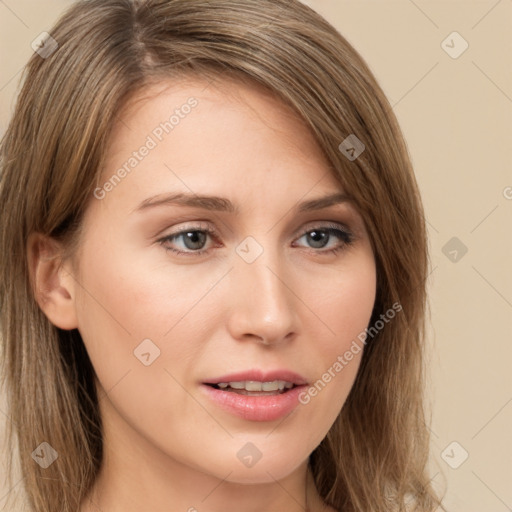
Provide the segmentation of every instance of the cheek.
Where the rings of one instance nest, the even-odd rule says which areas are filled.
[[[186,366],[194,354],[194,336],[190,336],[192,328],[196,334],[202,326],[195,309],[214,281],[212,276],[195,279],[181,267],[172,269],[134,252],[128,255],[116,250],[116,245],[112,242],[107,252],[96,250],[102,243],[90,244],[82,255],[80,268],[77,304],[79,329],[101,384],[105,389],[109,389],[128,371],[137,371],[147,363],[161,367],[173,367],[169,361],[178,361]],[[187,339],[187,343],[172,343],[178,335]],[[143,378],[150,378],[156,372],[147,372]],[[196,323],[191,327],[189,320],[193,316]],[[169,349],[172,344],[172,355]],[[182,331],[188,327],[187,333]]]
[[[317,362],[317,372],[311,386],[301,395],[300,401],[311,422],[329,427],[337,417],[351,389],[357,374],[364,349],[364,334],[372,315],[376,292],[376,274],[374,260],[370,250],[351,260],[342,270],[333,273],[329,279],[323,278],[316,283],[323,286],[313,287],[311,283],[305,284],[302,292],[312,306],[312,311],[316,314],[310,316],[308,336],[314,343],[314,348],[311,354]],[[322,437],[320,433],[316,441],[320,441]]]
[[[316,318],[315,333],[311,333],[313,338],[319,341],[319,351],[324,357],[324,363],[348,349],[352,341],[366,328],[371,317],[376,295],[376,271],[373,255],[369,249],[349,255],[339,268],[328,270],[310,278],[302,280],[301,296],[305,298]],[[313,325],[312,319],[309,325]]]

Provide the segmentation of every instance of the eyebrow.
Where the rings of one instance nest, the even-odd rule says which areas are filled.
[[[229,199],[217,196],[182,193],[173,193],[175,194],[159,195],[153,196],[142,201],[134,211],[144,211],[150,208],[161,206],[170,206],[174,205],[199,208],[211,211],[225,212],[229,213],[238,214],[240,210]],[[302,202],[295,207],[298,212],[306,212],[320,210],[335,205],[351,201],[350,197],[342,192],[329,195]]]

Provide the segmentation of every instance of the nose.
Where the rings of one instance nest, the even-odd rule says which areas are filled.
[[[256,261],[249,263],[236,255],[234,269],[229,273],[230,285],[229,289],[231,309],[229,313],[228,324],[228,329],[233,338],[239,340],[253,340],[265,345],[275,345],[292,339],[299,329],[298,310],[298,299],[293,292],[293,284],[290,269],[277,255],[265,250]]]

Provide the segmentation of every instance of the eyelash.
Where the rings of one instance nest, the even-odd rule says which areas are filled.
[[[312,252],[323,254],[335,254],[353,243],[354,239],[353,235],[349,231],[337,224],[326,223],[327,224],[310,227],[302,232],[297,239],[303,238],[301,237],[315,231],[325,232],[330,236],[336,236],[342,240],[340,244],[331,249],[325,250],[310,248]],[[192,232],[201,232],[207,234],[214,239],[218,239],[216,231],[207,226],[194,226],[166,236],[156,241],[163,246],[165,250],[181,255],[190,256],[198,256],[208,252],[211,249],[205,249],[184,251],[167,246],[165,244],[178,238],[182,235]]]

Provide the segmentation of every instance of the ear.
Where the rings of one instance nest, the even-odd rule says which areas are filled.
[[[64,263],[62,259],[63,250],[60,244],[52,238],[38,233],[33,233],[28,236],[27,250],[30,278],[35,298],[40,307],[51,323],[62,329],[70,330],[78,327],[75,303],[75,281],[71,272],[70,262]]]

